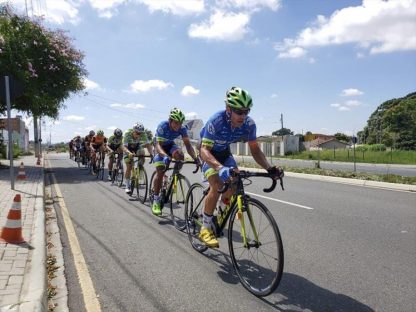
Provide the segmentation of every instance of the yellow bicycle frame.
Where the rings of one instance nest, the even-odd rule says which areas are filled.
[[[236,218],[240,221],[241,225],[241,229],[244,246],[244,247],[248,247],[247,237],[246,232],[245,225],[245,221],[243,211],[243,204],[242,195],[238,195],[237,198],[237,209],[238,209]],[[257,231],[252,217],[251,212],[249,207],[247,207],[248,219],[249,217],[250,222],[256,242],[259,243],[259,240]]]

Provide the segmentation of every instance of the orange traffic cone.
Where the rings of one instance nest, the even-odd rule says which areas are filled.
[[[0,241],[8,243],[19,244],[25,242],[24,238],[22,236],[21,208],[21,194],[15,195],[13,203],[8,215],[6,223],[1,232]]]
[[[24,169],[24,165],[22,161],[19,168],[19,170],[17,178],[19,180],[26,180],[25,170]]]

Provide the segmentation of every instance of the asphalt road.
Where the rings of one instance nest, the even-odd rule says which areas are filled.
[[[280,285],[275,293],[262,299],[253,296],[242,287],[234,274],[228,253],[226,238],[221,238],[219,250],[210,250],[203,255],[193,250],[185,233],[177,231],[166,216],[159,218],[152,215],[149,206],[130,200],[123,190],[106,182],[98,181],[84,170],[79,170],[66,154],[48,154],[50,161],[70,215],[97,294],[103,311],[345,311],[416,311],[416,193],[392,191],[293,178],[285,178],[285,191],[277,190],[271,194],[265,194],[260,190],[270,183],[260,178],[246,190],[252,193],[273,198],[284,202],[258,197],[272,212],[279,226],[284,244],[285,258],[284,274]],[[82,311],[82,298],[68,245],[65,241],[65,229],[61,228],[64,240],[65,264],[70,294],[70,311]],[[193,181],[200,181],[200,175],[192,175],[190,166],[182,171]]]

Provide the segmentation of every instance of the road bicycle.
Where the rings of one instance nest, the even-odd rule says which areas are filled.
[[[114,156],[113,165],[111,173],[111,182],[116,184],[120,187],[122,186],[124,178],[123,161],[122,153],[120,153],[116,152],[111,154]]]
[[[152,158],[152,156],[144,155],[135,155],[130,157],[138,158],[134,160],[131,176],[130,191],[130,196],[133,196],[134,191],[136,188],[136,196],[138,200],[142,203],[146,202],[148,190],[148,177],[147,172],[140,160],[144,158]]]
[[[93,174],[95,173],[96,178],[99,179],[103,180],[104,176],[105,164],[104,165],[105,160],[105,156],[104,152],[99,151],[94,153],[96,153],[95,161],[96,167],[95,172],[93,172]],[[92,171],[94,171],[94,167],[92,167]]]
[[[195,161],[185,161],[171,160],[166,166],[164,173],[162,185],[159,195],[160,195],[161,211],[166,203],[170,203],[170,216],[173,223],[178,230],[182,231],[186,228],[185,219],[185,205],[186,195],[190,186],[190,181],[179,172],[184,164],[193,164],[197,166],[193,173],[197,172],[199,168]],[[153,181],[156,174],[156,170],[152,175],[150,182],[150,188],[149,195],[151,208],[153,204]],[[166,172],[172,170],[171,176],[167,176]],[[173,168],[169,168],[172,161],[174,164]]]
[[[282,276],[284,261],[283,246],[280,233],[276,222],[272,215],[264,204],[246,194],[244,188],[252,183],[250,177],[270,177],[268,173],[243,171],[233,172],[233,182],[225,183],[223,188],[218,192],[223,193],[230,187],[237,189],[224,209],[217,207],[214,219],[214,234],[218,237],[222,236],[228,220],[228,247],[234,270],[243,286],[250,292],[257,296],[262,297],[271,294],[278,286]],[[203,223],[202,215],[205,198],[209,191],[209,187],[194,182],[187,193],[185,211],[186,231],[193,248],[201,253],[207,250],[207,246],[200,241],[198,236]],[[274,180],[271,187],[262,191],[271,193],[275,188],[278,181]],[[283,179],[279,179],[283,190]]]

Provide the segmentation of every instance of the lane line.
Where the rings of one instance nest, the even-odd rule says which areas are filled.
[[[58,202],[61,208],[65,226],[74,260],[79,282],[81,287],[86,309],[89,312],[101,312],[101,308],[93,284],[84,256],[83,256],[79,242],[77,238],[75,230],[65,203],[63,199],[62,193],[53,172],[50,172],[58,199]],[[52,169],[51,164],[48,158],[48,167]]]
[[[281,200],[269,197],[268,197],[254,193],[248,192],[245,193],[247,194],[259,197],[273,201],[274,201],[286,204],[309,210],[314,210],[314,208],[307,206],[302,205],[294,203]]]

